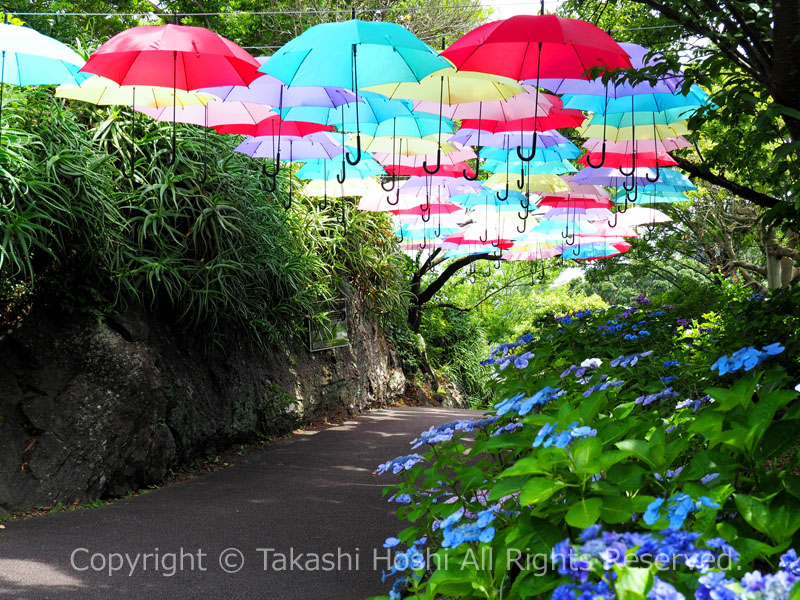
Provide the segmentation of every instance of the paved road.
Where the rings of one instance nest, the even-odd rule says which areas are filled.
[[[478,414],[471,411],[422,408],[403,408],[373,411],[340,425],[300,434],[254,453],[244,463],[100,508],[7,523],[0,533],[0,598],[34,600],[47,599],[114,600],[128,598],[146,599],[261,600],[360,599],[387,592],[379,574],[386,564],[382,541],[402,528],[380,491],[394,476],[375,477],[371,473],[379,463],[410,451],[409,441],[430,425]],[[316,569],[313,556],[330,553],[327,564],[322,556]],[[221,564],[219,555],[230,548]]]

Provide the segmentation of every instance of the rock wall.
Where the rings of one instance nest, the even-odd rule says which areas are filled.
[[[224,350],[208,351],[148,315],[133,312],[98,321],[90,317],[41,317],[31,319],[0,337],[0,514],[63,502],[86,501],[120,494],[163,480],[170,469],[236,442],[285,433],[301,424],[325,418],[350,415],[372,407],[383,406],[404,393],[405,380],[399,362],[386,338],[367,317],[350,309],[348,319],[351,346],[311,354],[299,342],[260,351],[227,339]]]

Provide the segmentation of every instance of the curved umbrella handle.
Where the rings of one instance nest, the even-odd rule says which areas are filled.
[[[133,86],[132,92],[131,117],[131,142],[130,146],[131,158],[131,167],[130,172],[127,172],[123,165],[122,174],[126,179],[133,179],[135,168],[135,153],[136,149],[135,138],[136,112],[133,108],[135,104],[136,86]],[[5,57],[5,51],[2,51],[2,66],[0,66],[0,77],[4,71]],[[0,118],[2,115],[2,84],[0,84]]]
[[[426,160],[423,161],[423,168],[426,173],[430,175],[434,175],[440,170],[441,166],[441,146],[437,151],[437,161],[436,166],[433,170],[429,170],[428,165]]]
[[[631,178],[630,186],[628,183],[627,177],[622,185],[623,189],[627,192],[629,192],[633,191],[638,187],[635,178]]]
[[[395,175],[393,173],[390,180],[390,184],[388,188],[386,187],[385,182],[379,182],[384,191],[389,192],[393,191],[397,182]]]
[[[627,176],[631,176],[635,173],[636,167],[636,156],[637,148],[635,134],[635,102],[636,94],[631,94],[631,121],[632,159],[632,167],[629,172],[621,168],[619,169],[621,173]]]
[[[346,162],[343,158],[342,162],[342,166],[341,173],[337,173],[336,178],[337,181],[341,184],[343,184],[346,179]]]
[[[358,133],[356,138],[357,152],[355,159],[351,159],[349,150],[346,151],[345,156],[346,161],[352,166],[357,165],[360,161],[362,156],[361,141],[360,133]]]
[[[618,169],[620,173],[627,177],[633,177],[636,171],[637,167],[637,148],[635,140],[632,146],[633,153],[632,151],[631,169],[625,169],[621,163]]]
[[[400,200],[399,195],[399,187],[397,187],[395,195],[395,199],[393,203],[391,200],[388,199],[392,196],[387,196],[387,203],[392,206],[394,206],[398,205]]]
[[[427,248],[427,239],[424,235],[423,238],[421,245],[420,243],[420,250],[423,250]]]
[[[612,225],[610,219],[608,222],[608,227],[611,228],[615,228],[618,224],[618,216],[619,212],[614,212],[614,222]]]
[[[437,227],[435,231],[435,237],[437,238],[441,236],[441,230],[442,232],[441,225],[441,217],[438,222]]]
[[[520,233],[524,233],[526,231],[527,221],[527,214],[523,217],[521,217],[523,222],[522,227],[522,229],[520,229],[519,225],[515,227],[519,234]]]
[[[499,251],[497,255],[496,261],[494,267],[496,269],[500,269],[500,268],[502,264],[503,251],[500,247],[499,249],[499,244],[495,247],[497,247]]]
[[[654,183],[660,179],[660,166],[658,160],[658,158],[656,158],[655,174],[655,178],[651,178],[649,172],[645,174],[645,176],[648,182],[653,183]]]
[[[525,162],[529,162],[533,160],[536,154],[536,144],[538,132],[534,132],[533,139],[533,145],[531,151],[529,155],[524,155],[522,152],[522,147],[517,145],[516,152],[518,157],[521,161]]]
[[[601,167],[605,164],[607,135],[606,134],[607,130],[608,96],[608,83],[605,83],[605,100],[604,102],[605,106],[603,118],[603,138],[601,159],[599,163],[597,164],[592,163],[590,158],[587,154],[587,165],[592,168],[596,169]]]
[[[636,202],[638,198],[639,190],[638,185],[633,185],[635,186],[631,189],[633,190],[627,190],[626,188],[626,203],[628,200],[631,204]],[[630,196],[630,191],[634,192],[633,197]]]
[[[496,196],[499,201],[505,201],[508,199],[509,195],[509,187],[508,182],[506,182],[505,191],[504,197],[503,195],[502,197],[500,192],[496,192]]]
[[[292,182],[290,176],[288,183],[288,200],[283,200],[282,202],[284,209],[288,211],[292,207],[293,193],[293,187]]]
[[[172,150],[171,158],[167,165],[171,166],[176,163],[177,148],[176,147],[176,107],[177,85],[177,52],[175,49],[173,52],[173,105]],[[175,18],[177,19],[177,14]]]
[[[525,181],[524,162],[522,162],[520,168],[520,176],[517,180],[517,187],[521,189],[524,187]]]
[[[269,193],[274,193],[277,188],[277,179],[276,175],[272,175],[266,168],[266,164],[265,162],[262,169],[264,177],[264,189]]]
[[[475,174],[472,176],[468,175],[466,168],[462,169],[462,174],[463,178],[469,181],[476,181],[479,176],[479,169],[480,153],[479,149],[476,149],[476,163]]]
[[[328,205],[327,186],[327,179],[323,179],[323,188],[324,193],[323,198],[323,202],[322,206],[323,210],[327,210]]]
[[[484,239],[483,235],[479,235],[479,239],[482,243],[486,243],[488,240],[488,229],[485,229],[485,233],[486,237]]]
[[[395,237],[396,242],[399,244],[403,243],[403,242],[405,239],[404,235],[404,231],[401,227],[400,231],[400,235]]]
[[[421,220],[426,223],[430,222],[431,216],[432,218],[432,214],[429,210],[427,211],[422,211]]]

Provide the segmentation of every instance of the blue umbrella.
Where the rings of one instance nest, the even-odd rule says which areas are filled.
[[[340,87],[350,89],[357,94],[359,88],[389,83],[419,80],[436,71],[452,65],[408,30],[396,24],[388,22],[367,22],[354,19],[346,22],[321,24],[310,28],[286,44],[272,56],[260,70],[279,79],[290,86],[308,85]],[[347,153],[346,158],[354,166],[360,159],[360,134],[357,138],[357,156],[353,160]],[[360,120],[356,112],[356,124]],[[357,125],[356,132],[361,134]]]
[[[3,83],[19,86],[61,84],[79,84],[90,75],[78,72],[86,62],[75,52],[63,44],[30,28],[2,23],[0,27],[0,137],[2,133],[1,121],[2,117]]]
[[[296,174],[298,179],[320,179],[331,180],[335,178],[341,179],[341,165],[337,162],[332,162],[326,159],[311,159],[306,161],[304,166],[300,168]],[[351,175],[362,179],[370,176],[386,174],[381,165],[371,158],[363,157],[361,162],[350,170]]]

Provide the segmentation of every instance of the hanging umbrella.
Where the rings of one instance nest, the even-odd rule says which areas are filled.
[[[571,142],[567,141],[568,142],[537,149],[537,155],[533,162],[547,162],[557,160],[565,160],[577,158],[582,154],[581,150]],[[491,160],[507,162],[508,158],[508,151],[499,147],[486,147],[482,153],[487,160]]]
[[[556,207],[552,208],[545,213],[543,218],[547,220],[590,221],[606,220],[612,216],[610,211],[605,208],[581,208],[580,207]]]
[[[282,137],[278,141],[275,137],[249,138],[240,143],[234,150],[252,157],[263,158],[277,158],[278,155],[289,156],[289,161],[301,161],[309,159],[329,159],[339,156],[344,152],[344,148],[335,144],[325,133],[321,132],[301,138]]]
[[[596,114],[609,113],[607,114],[623,113],[631,111],[632,102],[634,111],[658,112],[681,108],[700,108],[709,104],[710,98],[699,86],[693,85],[690,91],[685,95],[679,91],[674,93],[661,93],[621,94],[617,90],[617,95],[606,102],[602,96],[590,94],[568,94],[561,97],[565,108],[569,108],[592,112]],[[635,96],[633,102],[629,96]]]
[[[235,134],[253,136],[278,136],[301,137],[322,131],[333,132],[333,126],[310,122],[294,121],[283,121],[278,115],[270,114],[271,115],[255,123],[251,123],[245,118],[233,123],[217,123],[210,126],[221,134]],[[224,114],[225,104],[234,107],[242,106],[246,110],[254,105],[247,103],[232,102],[223,102],[220,112]],[[254,116],[262,116],[257,111]],[[226,117],[222,120],[231,120]]]
[[[598,238],[615,238],[638,237],[638,234],[632,227],[619,225],[612,228],[607,220],[592,223],[595,229],[595,231],[591,233],[581,233],[577,236],[587,239],[595,237]]]
[[[525,118],[506,121],[469,119],[462,119],[461,128],[479,130],[490,133],[507,132],[523,132],[529,134],[535,131],[540,132],[553,129],[577,127],[581,126],[585,120],[584,114],[576,110],[568,109],[553,111],[548,115],[535,118]]]
[[[440,148],[445,154],[456,150],[456,146],[447,142],[440,144],[436,141],[435,136],[429,136],[425,138],[399,136],[395,137],[389,136],[373,137],[368,135],[353,136],[346,140],[347,145],[357,144],[359,137],[363,140],[362,145],[363,151],[375,154],[382,154],[396,152],[403,155],[424,154],[435,154]]]
[[[607,152],[617,154],[624,154],[631,155],[635,153],[647,152],[652,153],[656,152],[662,153],[692,146],[683,136],[673,138],[668,138],[653,140],[652,138],[646,139],[638,139],[635,144],[630,140],[615,142],[607,142]],[[595,152],[599,151],[604,140],[599,138],[593,138],[586,141],[582,146],[591,152]]]
[[[209,102],[216,99],[214,95],[202,92],[178,90],[174,93],[172,88],[141,85],[121,85],[110,79],[94,75],[87,77],[81,84],[63,84],[57,87],[55,93],[56,97],[87,102],[99,105],[111,105],[142,106],[162,108],[173,105],[173,94],[180,108],[188,106],[203,106]]]
[[[571,246],[564,244],[558,247],[562,255],[565,259],[584,260],[607,258],[623,253],[616,245],[612,244],[603,243],[601,244],[588,244],[577,246]]]
[[[495,173],[483,182],[484,186],[491,189],[500,189],[506,186],[511,190],[516,191],[523,192],[527,190],[534,192],[547,193],[554,193],[569,190],[569,187],[562,178],[556,175],[548,174],[533,174],[529,175],[526,182],[520,182],[516,174],[509,175],[505,173]]]
[[[637,168],[632,176],[627,175],[623,173],[618,169],[607,167],[601,167],[596,169],[583,169],[572,177],[572,181],[576,183],[585,184],[599,185],[611,187],[621,187],[631,181],[637,185],[646,185],[655,173],[647,168]]]
[[[645,167],[668,166],[677,165],[677,162],[667,152],[638,152],[635,154],[607,153],[606,158],[611,165],[619,165],[626,168],[630,168],[634,166]],[[588,166],[588,160],[599,158],[599,153],[588,153],[580,158],[578,162],[584,165]]]
[[[519,80],[536,79],[534,86],[537,97],[539,93],[539,80],[544,77],[585,77],[586,72],[593,67],[624,68],[631,66],[627,53],[607,34],[597,27],[584,21],[563,18],[550,15],[519,15],[505,20],[489,23],[477,28],[463,36],[441,54],[449,60],[460,70],[492,72]],[[536,135],[534,132],[530,154],[522,153],[522,144],[517,145],[517,153],[520,159],[531,160],[536,154]],[[539,115],[534,111],[534,120]]]
[[[425,113],[419,113],[412,116],[395,118],[378,123],[361,123],[361,131],[373,137],[431,137],[437,135],[439,130],[447,134],[453,134],[455,127],[455,123],[448,119],[443,119],[441,125],[437,121],[436,116]],[[349,124],[345,124],[346,131]]]
[[[670,222],[672,219],[662,212],[655,209],[636,206],[628,209],[626,213],[618,213],[618,222],[626,227],[633,227],[646,224],[653,224]]]
[[[568,78],[562,74],[558,74],[551,78],[540,78],[540,85],[556,94],[589,94],[597,96],[606,96],[610,99],[625,97],[635,94],[665,93],[670,94],[676,93],[683,86],[683,75],[668,72],[654,81],[646,81],[634,84],[627,82],[613,82],[607,85],[599,78],[588,81],[584,79]],[[662,62],[663,58],[656,56],[645,64],[645,57],[650,53],[649,49],[633,43],[618,43],[630,58],[631,68],[639,69]]]
[[[317,86],[305,86],[289,87],[277,78],[265,74],[261,74],[247,86],[230,85],[205,88],[201,91],[210,93],[225,101],[235,101],[262,104],[279,108],[300,106],[323,107],[330,108],[357,101],[356,95],[349,91],[342,88]],[[262,66],[269,57],[255,57]]]
[[[377,181],[371,178],[358,179],[350,178],[341,183],[337,182],[330,182],[326,180],[311,180],[303,187],[303,193],[308,196],[317,197],[356,197],[365,196],[378,193],[381,191]]]
[[[466,173],[467,179],[474,181],[475,171],[467,163],[462,161],[449,165],[441,165],[437,175],[441,177],[452,177],[454,178],[461,177]],[[422,166],[417,167],[401,164],[398,165],[386,165],[385,170],[389,175],[398,176],[423,176],[428,174]],[[414,155],[424,157],[425,155]]]
[[[641,204],[650,203],[666,203],[685,202],[690,200],[683,191],[677,190],[670,191],[653,189],[652,186],[643,186],[638,189],[638,195],[637,199]],[[623,203],[626,199],[630,200],[625,191],[621,191],[612,198],[615,203]]]
[[[3,84],[20,86],[62,84],[66,83],[79,84],[86,76],[79,72],[85,62],[78,54],[63,44],[28,27],[0,23],[0,140],[2,135],[2,116]]]
[[[320,179],[324,180],[343,179],[341,172],[341,165],[337,162],[324,159],[306,160],[304,166],[297,171],[296,176],[299,179]],[[349,170],[350,176],[354,178],[361,179],[372,176],[385,174],[384,170],[373,158],[362,158],[361,162]]]
[[[530,174],[545,174],[547,173],[560,175],[577,172],[576,167],[566,160],[562,159],[546,161],[532,161],[526,165],[523,161],[514,161],[512,160],[507,163],[503,161],[492,160],[488,160],[482,165],[482,169],[492,172],[508,171],[517,172],[524,166]]]
[[[444,59],[405,28],[390,22],[366,22],[353,19],[345,22],[320,24],[310,28],[286,44],[267,61],[260,71],[278,78],[289,86],[318,85],[346,88],[357,94],[360,88],[387,83],[407,81],[418,81],[433,72],[450,66]],[[361,150],[360,129],[356,126],[356,143],[357,153]],[[361,159],[358,153],[354,159],[347,155],[348,162],[355,164]],[[359,121],[357,112],[356,119],[357,126]]]
[[[92,54],[81,71],[106,77],[122,85],[149,85],[172,88],[174,92],[178,90],[191,90],[218,85],[247,85],[259,76],[258,69],[260,65],[248,52],[232,42],[205,28],[169,24],[161,26],[140,26],[119,33],[103,44]],[[171,165],[175,163],[176,143],[176,127],[173,121],[173,147]],[[176,97],[172,107],[174,114],[178,102]]]
[[[372,155],[379,163],[387,167],[387,169],[393,165],[410,167],[421,168],[424,161],[432,159],[434,155],[414,154],[409,155],[397,154],[394,155],[390,152],[377,152]],[[455,166],[462,162],[476,157],[475,151],[468,147],[457,147],[452,151],[442,155],[442,166]]]
[[[578,197],[574,198],[568,197],[563,198],[552,196],[546,196],[541,198],[537,204],[541,207],[559,207],[590,208],[610,208],[614,205],[610,200],[594,199],[589,199]]]
[[[466,129],[462,128],[451,137],[449,141],[463,145],[477,145],[479,136],[482,146],[508,149],[516,147],[531,148],[530,141],[525,135],[518,132],[484,133],[477,130]],[[538,134],[537,148],[545,148],[570,143],[563,135],[553,130],[544,132]],[[483,157],[489,157],[486,153]]]
[[[432,198],[449,198],[454,195],[479,192],[482,188],[481,184],[476,182],[471,182],[467,180],[436,176],[426,176],[424,177],[416,176],[410,178],[399,186],[401,196],[426,196]]]
[[[639,128],[634,131],[632,127],[624,127],[618,128],[609,126],[604,129],[603,125],[599,124],[588,125],[581,127],[578,131],[578,135],[587,138],[598,138],[605,132],[605,139],[611,142],[616,142],[636,140],[653,140],[654,138],[660,141],[672,138],[676,138],[692,133],[688,128],[687,121],[678,121],[670,124],[656,124],[653,129],[647,127],[643,128]]]
[[[616,129],[633,127],[649,129],[654,123],[659,126],[664,125],[671,126],[692,116],[686,112],[693,113],[696,109],[670,109],[662,112],[642,111],[633,112],[629,111],[610,114],[596,114],[586,119],[583,126],[586,130],[593,126],[602,126],[604,121],[607,127],[611,127]],[[637,135],[631,135],[635,139],[642,139]]]

